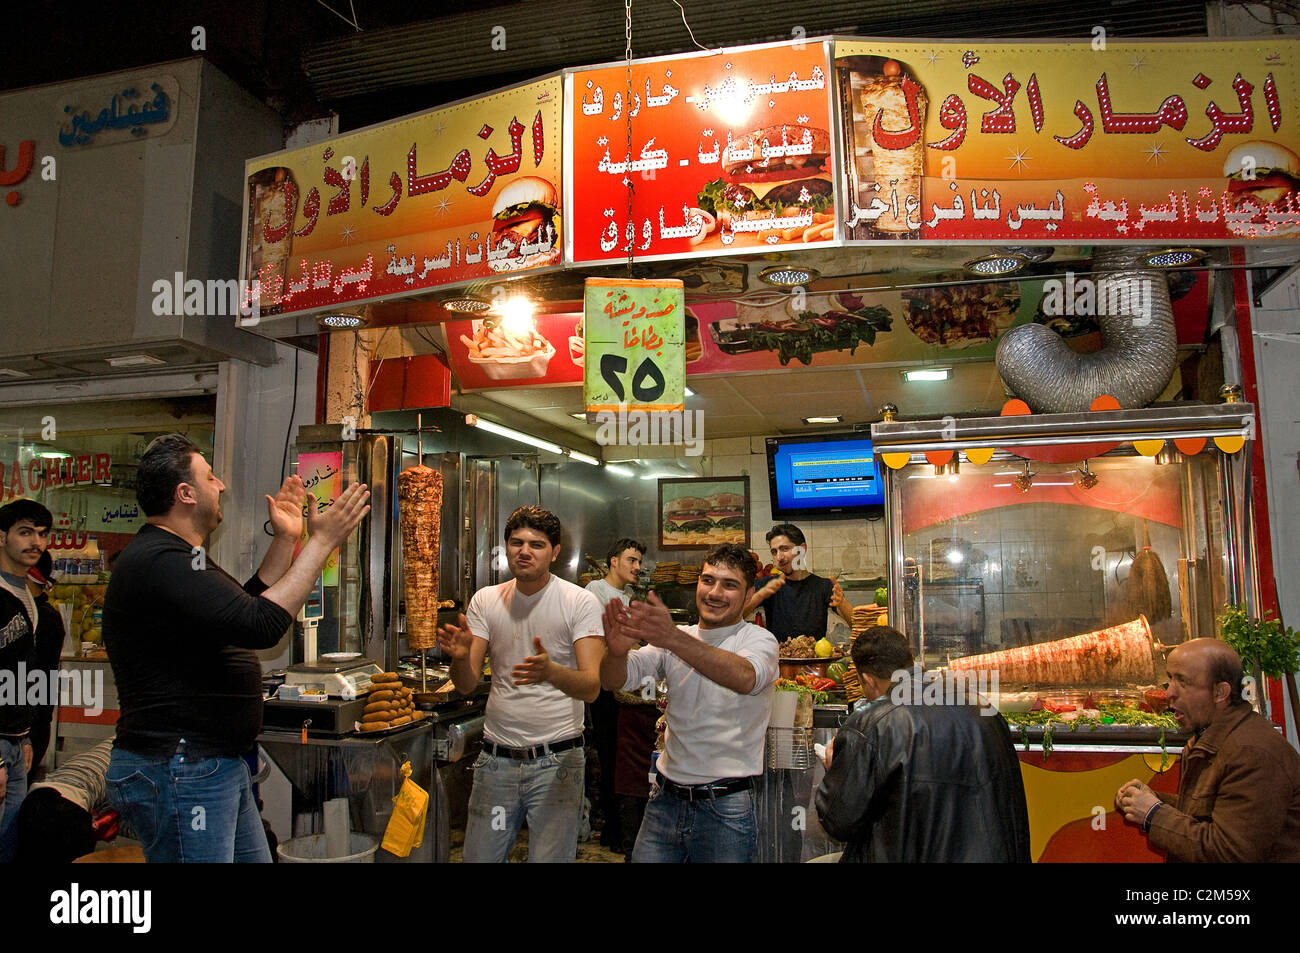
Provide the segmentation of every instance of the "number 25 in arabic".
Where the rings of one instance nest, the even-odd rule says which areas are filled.
[[[632,377],[632,395],[634,400],[641,403],[648,403],[658,400],[663,394],[666,388],[666,382],[662,372],[652,358],[646,356],[637,367]],[[600,361],[600,373],[603,380],[613,391],[620,403],[626,402],[626,391],[623,384],[622,376],[628,369],[628,360],[626,356],[618,354],[603,354]]]

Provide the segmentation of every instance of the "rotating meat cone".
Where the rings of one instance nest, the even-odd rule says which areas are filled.
[[[1055,641],[951,660],[948,667],[953,670],[997,671],[1001,682],[1071,685],[1106,685],[1118,683],[1150,683],[1155,676],[1152,652],[1152,635],[1146,617],[1140,616],[1133,621],[1101,630]]]
[[[440,524],[443,487],[441,473],[422,465],[406,468],[398,477],[398,497],[404,562],[407,641],[412,649],[423,650],[436,645]]]

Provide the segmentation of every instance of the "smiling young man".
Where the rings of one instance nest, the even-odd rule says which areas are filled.
[[[678,628],[657,594],[626,607],[613,600],[605,608],[604,623],[608,652],[600,668],[602,686],[633,692],[647,680],[668,682],[666,747],[657,764],[658,774],[632,856],[633,862],[757,862],[758,848],[754,780],[763,770],[764,741],[778,669],[777,642],[769,631],[742,620],[742,611],[752,591],[756,568],[747,550],[727,543],[706,554],[697,586],[698,625]],[[632,653],[640,640],[649,645]]]
[[[474,691],[480,680],[485,655],[490,647],[493,671],[485,721],[483,750],[475,763],[463,857],[465,862],[505,862],[526,817],[529,831],[529,862],[574,862],[584,779],[583,702],[593,702],[600,689],[599,668],[604,649],[599,602],[591,593],[550,573],[560,550],[560,519],[538,506],[524,506],[511,513],[503,533],[512,580],[476,591],[458,626],[441,625],[437,644],[450,658],[453,683],[462,696]]]
[[[1171,651],[1167,661],[1169,705],[1179,723],[1195,735],[1182,752],[1178,796],[1156,792],[1136,778],[1122,786],[1115,797],[1116,808],[1147,835],[1151,846],[1164,851],[1168,862],[1300,862],[1300,757],[1265,717],[1255,713],[1241,695],[1242,661],[1234,650],[1219,639],[1201,638],[1186,642]]]
[[[805,635],[817,640],[825,637],[827,630],[827,609],[837,612],[848,624],[852,625],[852,610],[837,581],[815,575],[806,568],[807,545],[805,536],[799,528],[790,523],[776,524],[766,535],[774,566],[780,573],[766,578],[747,601],[744,612],[748,617],[761,605],[766,604],[766,625],[780,642]]]
[[[0,678],[8,682],[13,695],[0,701],[0,862],[8,862],[12,857],[15,843],[17,816],[27,788],[27,774],[31,767],[32,750],[29,737],[33,712],[25,703],[26,684],[19,674],[19,665],[33,670],[36,666],[34,640],[38,617],[36,605],[25,581],[27,572],[36,565],[46,548],[53,519],[49,509],[34,501],[22,499],[0,507]]]

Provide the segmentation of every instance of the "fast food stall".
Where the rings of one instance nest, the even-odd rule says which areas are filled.
[[[245,268],[262,279],[262,330],[287,339],[317,336],[324,369],[318,417],[333,428],[299,435],[299,454],[338,454],[337,472],[380,488],[374,518],[325,584],[317,650],[358,651],[391,672],[423,653],[410,638],[411,594],[397,486],[414,465],[442,474],[439,549],[421,556],[439,575],[420,597],[456,612],[476,587],[503,579],[496,536],[508,504],[539,501],[565,515],[564,577],[577,579],[583,558],[624,533],[651,541],[658,582],[684,583],[681,609],[689,599],[691,545],[734,531],[754,545],[768,525],[760,437],[790,432],[836,409],[846,442],[866,440],[868,426],[909,369],[964,383],[961,399],[919,394],[908,408],[925,416],[995,411],[1006,387],[1032,401],[1056,384],[1033,370],[1048,349],[1059,366],[1077,349],[1104,365],[1131,351],[1163,355],[1147,389],[1118,394],[1123,412],[1199,396],[1192,372],[1218,360],[1202,346],[1237,258],[1216,246],[1271,243],[1300,225],[1300,209],[1247,196],[1236,145],[1284,146],[1283,106],[1300,95],[1292,71],[1253,44],[1117,43],[1101,54],[1084,42],[929,42],[830,38],[585,67],[250,163]],[[1217,514],[1236,497],[1202,458],[1150,461],[1115,448],[1068,461],[1035,463],[1040,492],[1084,458],[1082,481],[1140,492],[1146,503],[1071,504],[1031,530],[1049,541],[1080,532],[1100,547],[1094,588],[1051,625],[1041,606],[1046,568],[977,546],[961,526],[942,525],[905,543],[924,469],[875,471],[871,514],[844,509],[825,549],[857,581],[855,631],[874,619],[875,575],[888,574],[889,610],[931,666],[1110,631],[1164,646],[1209,630],[1237,571],[1214,562],[1245,525]],[[1044,702],[1090,712],[1087,701],[1155,706],[1159,653],[1150,668],[1059,685]],[[1160,562],[1168,570],[1170,611],[1123,614],[1129,577]],[[591,307],[592,289],[614,285],[626,300],[676,282],[675,309]],[[989,444],[1009,470],[1016,448],[1105,441],[1068,429]],[[1109,277],[1142,295],[1166,285],[1168,307],[1150,329],[1145,303],[1104,298]],[[1137,441],[1198,439],[1179,418],[1152,413]],[[1006,491],[998,482],[959,493],[946,480],[978,482],[960,456],[943,478],[943,499]],[[1157,98],[1119,67],[1137,57],[1176,92]],[[1236,118],[1217,107],[1210,81],[1240,70]],[[1038,349],[1004,354],[999,344],[1024,328],[1039,329]],[[629,419],[641,411],[675,419],[656,436]],[[1043,725],[1027,724],[1028,742],[1063,747]],[[1142,728],[1126,752],[1160,748],[1158,736]],[[939,442],[964,452],[965,424]],[[878,557],[838,533],[880,541]],[[631,481],[636,474],[658,482],[658,500]],[[1002,536],[1010,504],[983,533]],[[1203,72],[1182,76],[1189,47]],[[1034,484],[1036,470],[994,478]],[[715,485],[672,489],[672,482],[705,478]],[[705,397],[687,405],[686,383]]]

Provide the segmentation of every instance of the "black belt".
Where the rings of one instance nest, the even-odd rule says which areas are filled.
[[[485,739],[482,745],[482,749],[489,754],[501,757],[506,757],[517,760],[534,760],[545,755],[584,746],[584,739],[582,735],[569,739],[522,748],[512,748],[498,745]]]
[[[753,788],[753,778],[749,777],[725,779],[698,785],[682,785],[672,781],[661,773],[656,772],[657,780],[663,791],[676,797],[690,801],[700,800],[705,798],[714,799]]]

